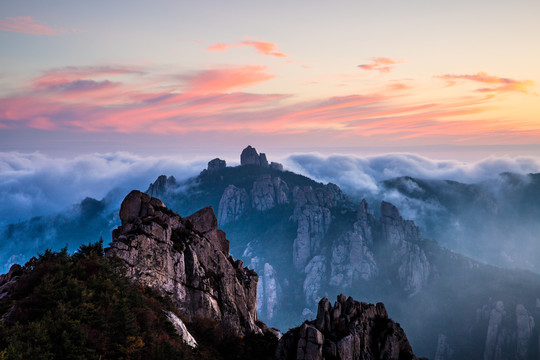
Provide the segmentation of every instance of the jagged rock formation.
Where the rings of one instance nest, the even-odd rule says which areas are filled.
[[[318,188],[314,189],[310,186],[301,188],[296,186],[293,190],[293,201],[295,205],[292,220],[297,221],[298,223],[297,235],[293,243],[293,264],[297,270],[306,271],[306,266],[309,261],[320,249],[321,243],[329,228],[331,221],[331,215],[330,208],[335,207],[337,203],[343,196],[339,188],[335,187],[330,185],[324,188]]]
[[[398,324],[389,319],[385,307],[381,302],[375,305],[355,301],[351,297],[347,298],[343,295],[339,295],[333,308],[326,297],[319,302],[316,320],[306,322],[299,327],[291,330],[284,335],[278,344],[276,355],[276,360],[318,360],[329,359],[350,360],[354,359],[375,360],[417,360],[404,332]]]
[[[381,216],[379,220],[381,224],[381,234],[384,242],[391,250],[391,264],[398,267],[398,278],[404,290],[414,294],[420,291],[429,278],[430,272],[430,265],[425,253],[418,244],[421,242],[420,231],[413,221],[403,219],[394,205],[383,201],[381,204]]]
[[[271,320],[274,317],[279,309],[279,302],[281,294],[281,290],[277,278],[277,273],[270,263],[265,263],[262,270],[257,289],[257,313]]]
[[[157,178],[155,182],[150,184],[148,189],[146,193],[153,197],[158,196],[165,194],[172,189],[177,186],[177,182],[174,176],[167,177],[166,175],[162,175]]]
[[[272,183],[270,175],[265,175],[253,183],[253,187],[251,191],[252,204],[253,208],[259,211],[267,210],[275,206],[276,201],[274,187]]]
[[[238,188],[233,185],[229,185],[225,190],[221,198],[218,209],[218,221],[220,225],[224,225],[231,222],[238,220],[246,211],[249,203],[249,199],[246,190],[242,188]]]
[[[248,196],[248,192],[243,188],[238,188],[233,185],[229,185],[225,190],[221,198],[218,209],[218,220],[221,226],[237,220],[250,208],[259,211],[265,211],[270,209],[279,204],[284,204],[289,202],[289,189],[286,183],[279,177],[272,177],[269,175],[263,175],[255,181]]]
[[[182,218],[165,207],[160,200],[138,191],[133,191],[123,200],[120,212],[122,225],[113,232],[113,242],[107,252],[107,256],[115,256],[122,260],[127,276],[137,283],[158,290],[170,298],[187,319],[192,320],[198,317],[215,320],[236,334],[241,335],[252,332],[262,332],[256,324],[256,292],[258,275],[244,266],[241,260],[235,261],[228,253],[228,243],[223,232],[217,229],[217,220],[211,208],[207,207],[187,218]]]
[[[534,319],[524,305],[520,304],[516,305],[514,314],[508,313],[505,309],[504,301],[496,301],[491,311],[486,307],[480,312],[484,317],[488,316],[488,321],[483,360],[501,360],[509,358],[522,359],[528,359],[531,351],[531,345],[532,337],[535,325]]]
[[[355,222],[353,226],[353,230],[343,234],[334,242],[332,247],[331,268],[331,272],[329,284],[333,286],[341,286],[345,288],[350,288],[356,282],[361,279],[366,280],[372,280],[378,273],[378,266],[375,260],[373,252],[370,249],[373,243],[366,239],[364,229],[360,222]]]

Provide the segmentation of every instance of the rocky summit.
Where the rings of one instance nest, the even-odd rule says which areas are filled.
[[[223,232],[217,229],[217,220],[212,209],[207,207],[184,219],[167,208],[160,200],[138,191],[133,191],[123,200],[120,212],[121,226],[113,231],[113,240],[105,255],[121,258],[127,276],[135,282],[145,287],[149,287],[169,297],[182,314],[190,321],[202,318],[216,321],[237,335],[244,335],[250,333],[262,333],[261,329],[256,323],[256,293],[258,277],[256,273],[244,266],[241,260],[234,260],[228,252],[228,243]]]
[[[413,352],[405,334],[400,325],[390,320],[382,302],[375,305],[356,301],[341,294],[337,298],[333,307],[326,296],[319,302],[316,320],[304,322],[300,327],[292,329],[283,336],[278,345],[276,356],[276,360],[310,360],[337,359],[341,360],[352,359],[375,360],[413,360],[417,359]]]

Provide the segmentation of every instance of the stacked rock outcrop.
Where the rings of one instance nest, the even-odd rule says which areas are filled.
[[[276,360],[322,360],[326,359],[347,360],[357,359],[370,360],[413,360],[417,359],[413,352],[405,334],[401,327],[390,319],[383,304],[379,303],[375,305],[356,301],[339,294],[333,308],[326,297],[319,302],[316,320],[304,322],[301,326],[287,332],[280,340],[276,353]]]

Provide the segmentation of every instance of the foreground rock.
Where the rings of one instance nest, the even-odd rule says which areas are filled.
[[[191,321],[201,318],[217,321],[237,335],[263,332],[256,324],[256,293],[258,277],[256,273],[244,266],[241,260],[235,261],[228,253],[229,244],[223,232],[217,229],[217,220],[212,209],[207,207],[187,218],[182,218],[168,209],[160,200],[138,191],[132,191],[122,202],[120,213],[122,225],[113,231],[113,241],[106,254],[121,259],[127,276],[140,285],[154,289],[168,296],[187,319]]]
[[[300,327],[291,330],[284,335],[280,341],[276,353],[276,360],[314,360],[331,359],[350,360],[354,359],[373,360],[415,360],[416,358],[404,332],[398,324],[389,319],[385,307],[381,302],[375,305],[355,301],[351,297],[347,298],[343,295],[339,295],[333,308],[326,297],[319,302],[318,311],[316,320],[304,322]]]

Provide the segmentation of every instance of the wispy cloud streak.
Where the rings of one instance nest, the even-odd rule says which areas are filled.
[[[7,17],[0,21],[0,31],[5,31],[23,33],[29,34],[48,35],[54,35],[66,32],[62,29],[54,29],[43,24],[37,21],[31,16],[26,17]]]
[[[529,93],[532,86],[534,86],[534,81],[530,80],[517,80],[509,78],[499,77],[490,75],[484,72],[480,72],[472,75],[444,75],[439,77],[449,81],[449,85],[451,86],[456,84],[455,80],[467,80],[493,86],[488,87],[483,87],[476,90],[477,92],[490,93],[513,92]]]
[[[282,52],[279,48],[277,44],[270,42],[251,40],[246,40],[236,43],[232,44],[222,43],[213,44],[206,49],[209,51],[226,51],[232,48],[241,47],[251,47],[258,53],[262,55],[275,57],[282,58],[288,57],[288,55]]]
[[[373,58],[371,63],[358,65],[358,68],[360,68],[364,70],[377,71],[381,73],[387,73],[391,72],[392,68],[391,64],[392,65],[393,65],[401,63],[401,61],[396,60],[386,57],[381,57],[377,58]]]

